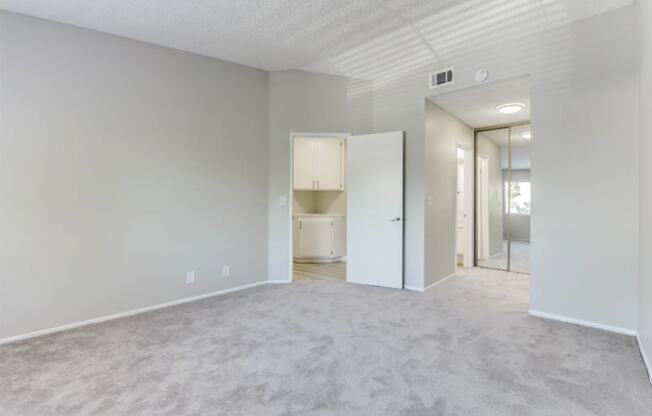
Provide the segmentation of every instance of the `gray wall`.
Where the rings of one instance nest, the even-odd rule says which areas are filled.
[[[489,256],[491,257],[499,254],[503,252],[503,210],[503,184],[502,175],[501,148],[484,135],[483,133],[478,134],[476,148],[478,157],[484,157],[488,159],[489,171],[489,176],[488,180],[489,184],[488,200],[489,210]]]
[[[425,115],[426,119],[425,130],[425,173],[426,195],[431,197],[431,205],[426,204],[425,217],[425,283],[426,287],[454,273],[456,269],[456,236],[457,216],[456,207],[457,185],[457,147],[459,143],[473,149],[473,129],[429,100],[425,100]]]
[[[535,187],[532,218],[531,309],[630,330],[636,329],[636,298],[638,253],[638,117],[637,45],[634,9],[628,8],[573,23],[568,34],[570,59],[564,68],[568,77],[563,85],[546,85],[541,78],[532,95],[532,181]]]
[[[64,25],[1,12],[0,17],[0,85],[1,95],[0,152],[0,338],[11,336],[224,289],[266,280],[268,78],[264,71]],[[196,270],[196,283],[185,285],[185,271]],[[221,278],[221,265],[231,264],[231,278]]]
[[[344,132],[355,134],[403,130],[406,136],[405,157],[405,285],[417,288],[424,288],[424,177],[423,173],[424,157],[424,111],[423,96],[417,101],[410,99],[404,100],[405,94],[413,98],[418,92],[418,85],[399,85],[397,89],[387,88],[372,90],[370,83],[333,76],[300,71],[276,71],[270,73],[270,132],[269,243],[269,280],[287,280],[289,261],[289,207],[279,206],[279,197],[288,195],[290,181],[289,138],[291,132],[337,133]]]
[[[360,83],[341,77],[324,75],[302,71],[276,71],[269,74],[270,93],[269,100],[269,224],[268,276],[270,280],[289,280],[289,244],[291,224],[289,218],[292,203],[281,207],[278,200],[282,196],[289,197],[290,177],[290,133],[295,132],[334,133],[368,133],[372,131],[372,110],[370,98],[364,94],[352,96],[351,91],[364,90]]]
[[[640,130],[639,159],[640,174],[639,189],[640,193],[639,200],[639,243],[639,284],[638,293],[639,297],[638,320],[638,332],[644,354],[648,360],[648,365],[652,365],[652,321],[652,257],[649,253],[652,253],[652,117],[649,117],[652,113],[652,27],[650,23],[652,19],[652,2],[639,0],[636,7],[638,16],[640,59],[640,93],[639,126]]]

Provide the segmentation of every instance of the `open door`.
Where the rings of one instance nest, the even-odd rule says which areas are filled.
[[[348,141],[347,173],[348,181],[347,208],[347,282],[395,288],[403,288],[403,151],[404,147],[403,132],[391,132],[356,136],[351,136]]]

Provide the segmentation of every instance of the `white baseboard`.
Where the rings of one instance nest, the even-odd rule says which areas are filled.
[[[650,383],[652,384],[652,364],[649,360],[645,350],[638,334],[636,336],[638,346],[644,363],[646,368]]]
[[[292,283],[292,280],[270,280],[265,283],[272,284],[287,284]]]
[[[411,291],[424,292],[453,277],[457,274],[455,273],[452,274],[428,286],[424,288],[420,288],[412,286],[404,286],[404,289],[411,290]]]
[[[254,283],[227,289],[172,301],[118,313],[82,321],[55,327],[14,336],[0,339],[0,345],[59,332],[85,326],[122,318],[140,314],[147,312],[192,302],[204,299],[226,294],[263,285],[268,283],[266,280]]]
[[[636,331],[632,329],[611,326],[593,322],[552,314],[531,309],[528,311],[530,315],[546,319],[554,320],[578,325],[588,327],[599,329],[611,332],[633,336],[637,335]]]
[[[444,278],[439,280],[424,288],[424,292],[436,286],[453,277],[457,274],[455,273],[452,274]]]

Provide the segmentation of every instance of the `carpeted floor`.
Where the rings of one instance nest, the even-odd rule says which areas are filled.
[[[652,414],[652,392],[634,338],[531,317],[527,315],[528,276],[488,270],[468,270],[424,293],[352,285],[338,280],[299,281],[289,285],[271,285],[0,347],[0,415],[79,415],[376,415],[455,415],[640,416]]]

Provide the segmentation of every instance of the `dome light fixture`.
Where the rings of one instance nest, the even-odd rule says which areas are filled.
[[[497,111],[503,114],[513,114],[521,111],[526,107],[525,104],[521,103],[506,103],[508,104],[503,104],[496,107]]]

